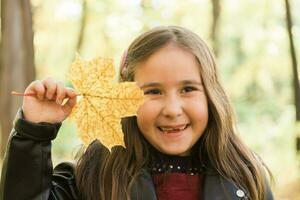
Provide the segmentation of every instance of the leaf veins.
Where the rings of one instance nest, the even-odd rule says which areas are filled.
[[[125,146],[124,141],[124,136],[121,125],[121,118],[124,117],[136,115],[137,110],[144,100],[143,91],[133,82],[113,83],[115,73],[113,63],[111,59],[98,58],[86,61],[77,56],[70,68],[68,76],[74,87],[82,95],[72,112],[71,117],[75,120],[80,137],[86,146],[96,139],[97,139],[109,149],[116,145],[120,145]]]

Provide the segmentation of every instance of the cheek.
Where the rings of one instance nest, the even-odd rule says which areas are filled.
[[[187,106],[188,110],[188,114],[189,113],[191,118],[195,121],[200,121],[206,124],[208,120],[208,106],[206,98],[201,98],[201,100],[193,101],[189,102]]]
[[[137,112],[137,121],[139,129],[143,132],[144,131],[148,128],[146,127],[150,127],[151,124],[155,123],[155,121],[158,115],[159,111],[159,106],[155,102],[148,100],[148,101],[146,100],[143,105],[141,105]]]

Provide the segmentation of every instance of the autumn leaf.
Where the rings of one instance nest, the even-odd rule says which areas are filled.
[[[124,135],[121,126],[121,118],[124,117],[136,115],[137,110],[144,100],[143,91],[137,86],[135,82],[128,82],[118,83],[114,82],[115,73],[112,60],[110,59],[98,58],[87,61],[84,61],[78,55],[72,64],[68,76],[74,87],[81,95],[81,97],[72,112],[71,118],[75,120],[80,137],[86,146],[96,139],[97,139],[109,149],[116,145],[120,145],[125,146],[124,141]]]

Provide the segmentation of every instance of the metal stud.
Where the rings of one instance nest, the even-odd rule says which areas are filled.
[[[240,189],[239,188],[236,192],[236,195],[239,197],[244,197],[245,195],[244,191]]]

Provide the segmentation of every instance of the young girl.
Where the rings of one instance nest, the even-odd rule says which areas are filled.
[[[210,200],[237,199],[268,200],[273,199],[266,177],[264,163],[243,144],[236,134],[234,114],[232,108],[219,80],[214,56],[203,41],[193,32],[181,27],[170,26],[155,28],[139,36],[129,47],[120,70],[120,81],[135,81],[144,92],[146,99],[144,103],[139,109],[136,117],[128,117],[121,120],[126,148],[115,146],[110,153],[99,141],[94,141],[80,158],[75,166],[70,163],[61,163],[52,172],[51,151],[51,142],[56,136],[62,121],[67,118],[76,103],[76,93],[59,82],[49,78],[31,83],[24,93],[36,93],[37,97],[24,97],[22,108],[16,118],[9,142],[3,169],[1,184],[1,199],[9,200],[32,199],[85,199],[89,200],[108,199],[174,200],[178,199],[189,200],[195,199]],[[69,99],[65,105],[60,105],[65,98]]]

